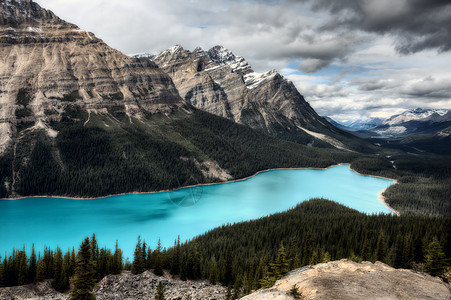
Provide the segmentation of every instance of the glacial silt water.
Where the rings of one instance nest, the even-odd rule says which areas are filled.
[[[297,204],[310,198],[321,197],[329,199],[366,213],[391,212],[378,198],[379,193],[394,182],[387,179],[360,175],[351,170],[348,165],[340,165],[324,169],[287,169],[266,171],[243,181],[191,187],[168,192],[118,195],[99,199],[77,200],[62,198],[48,198],[40,197],[0,201],[0,256],[4,257],[5,252],[11,252],[12,248],[22,249],[25,244],[28,253],[33,242],[37,251],[42,251],[45,245],[55,249],[57,244],[65,251],[73,246],[77,249],[82,239],[95,233],[99,244],[113,249],[117,239],[125,257],[132,258],[138,235],[154,248],[159,237],[163,246],[167,247],[172,246],[178,235],[185,241],[223,224],[253,219],[289,209]]]

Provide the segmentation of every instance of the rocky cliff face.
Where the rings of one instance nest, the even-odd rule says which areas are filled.
[[[4,150],[13,136],[17,134],[17,124],[25,123],[34,126],[46,127],[50,120],[59,120],[67,105],[75,105],[90,110],[100,111],[110,106],[120,104],[125,112],[130,115],[139,115],[147,112],[168,111],[175,106],[183,104],[170,78],[153,63],[145,59],[131,58],[108,46],[92,34],[60,19],[50,11],[44,9],[30,0],[1,0],[0,9],[0,131],[0,151]]]
[[[207,51],[197,48],[191,52],[177,45],[155,56],[148,57],[171,76],[181,96],[187,102],[198,108],[252,127],[281,138],[305,144],[333,147],[344,149],[349,147],[344,145],[343,140],[349,137],[322,118],[312,109],[292,83],[274,70],[262,74],[254,72],[250,66],[244,58],[235,56],[233,53],[221,46],[217,46]]]
[[[284,277],[276,282],[272,288],[261,290],[242,298],[243,300],[286,299],[295,299],[290,291],[295,285],[302,295],[302,299],[428,299],[451,299],[450,285],[437,278],[424,274],[416,273],[410,270],[400,269],[395,269],[379,262],[373,263],[367,262],[357,263],[346,260],[341,260],[302,268],[290,272]]]

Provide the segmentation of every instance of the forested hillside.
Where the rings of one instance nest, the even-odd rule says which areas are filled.
[[[96,281],[107,274],[116,274],[124,268],[131,269],[133,273],[140,273],[147,269],[153,269],[155,274],[162,275],[164,269],[168,270],[174,275],[180,275],[180,279],[207,279],[212,283],[218,282],[234,289],[237,295],[247,293],[252,290],[270,285],[289,270],[306,265],[344,258],[356,260],[382,261],[397,268],[412,268],[426,271],[434,275],[441,275],[450,264],[451,252],[451,217],[421,217],[386,215],[366,215],[330,201],[322,199],[314,199],[303,203],[286,212],[276,214],[256,220],[226,225],[212,230],[186,243],[175,241],[174,247],[166,250],[159,246],[153,250],[143,241],[138,238],[133,263],[125,262],[125,266],[119,263],[123,255],[118,247],[114,250],[100,248],[94,237],[83,242],[77,255],[72,251],[68,251],[63,257],[61,248],[54,251],[47,249],[39,256],[34,249],[29,259],[24,250],[16,250],[5,257],[0,265],[0,286],[23,284],[53,278],[55,288],[62,290],[67,289],[68,278],[74,274],[76,279],[83,275],[87,281]],[[90,275],[80,273],[80,254],[88,258]]]
[[[265,169],[287,167],[324,167],[341,162],[350,162],[360,154],[328,149],[318,149],[279,140],[258,132],[250,128],[216,116],[191,108],[181,109],[170,114],[152,114],[140,119],[131,118],[124,113],[124,107],[111,108],[108,114],[90,114],[73,106],[66,109],[61,122],[51,122],[50,127],[59,133],[54,139],[49,137],[44,130],[22,132],[21,136],[1,159],[0,197],[6,197],[10,195],[51,195],[85,197],[94,197],[135,191],[146,192],[220,180],[203,172],[202,163],[210,161],[217,163],[219,168],[230,174],[232,178],[241,178]]]

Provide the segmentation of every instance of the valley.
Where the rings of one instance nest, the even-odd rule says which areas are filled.
[[[362,97],[362,103],[324,106],[329,97],[353,98],[334,86],[351,72],[367,72],[362,68],[340,69],[335,79],[319,83],[313,96],[310,72],[333,63],[321,61],[328,55],[292,61],[282,71],[272,70],[252,55],[253,66],[243,57],[220,45],[188,50],[178,45],[149,54],[128,55],[110,46],[94,34],[62,19],[32,0],[0,0],[0,45],[0,294],[9,297],[35,296],[30,290],[43,288],[48,297],[91,299],[95,288],[100,298],[107,297],[109,285],[117,286],[109,295],[119,299],[128,295],[156,297],[172,284],[171,298],[181,299],[189,291],[197,300],[205,297],[235,299],[272,286],[290,270],[346,258],[356,262],[379,261],[396,268],[406,268],[436,276],[436,281],[449,280],[451,249],[451,207],[450,110],[414,108],[387,118],[354,119],[342,124],[315,110],[312,106],[344,115],[358,107],[363,111],[369,98]],[[347,78],[341,89],[351,86],[360,93],[372,86]],[[304,86],[311,100],[303,96],[297,86]],[[293,49],[284,53],[292,60]],[[340,56],[340,64],[344,64],[348,57]],[[376,100],[368,109],[377,109]],[[130,290],[119,292],[121,285]]]

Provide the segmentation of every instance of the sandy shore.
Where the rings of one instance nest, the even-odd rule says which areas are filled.
[[[218,184],[238,182],[247,180],[256,176],[262,173],[277,170],[305,170],[309,169],[318,170],[325,170],[329,168],[344,165],[348,165],[351,170],[356,173],[360,175],[365,176],[375,177],[392,181],[395,182],[392,184],[397,184],[397,180],[390,178],[379,176],[363,174],[356,171],[351,168],[349,163],[341,163],[322,168],[316,168],[312,167],[302,168],[276,168],[259,171],[252,175],[244,178],[231,180],[227,181],[208,183],[199,184],[187,186],[171,189],[166,189],[157,191],[141,192],[129,192],[117,194],[113,194],[104,196],[96,197],[81,197],[59,196],[49,195],[51,196],[43,195],[38,196],[16,197],[0,199],[0,201],[11,200],[11,201],[29,198],[62,198],[74,200],[89,200],[102,199],[110,197],[123,195],[142,194],[149,194],[174,191],[186,188],[214,185]],[[385,197],[382,195],[388,187],[378,194],[378,199],[389,209],[399,217],[400,213],[388,205],[385,200]]]

